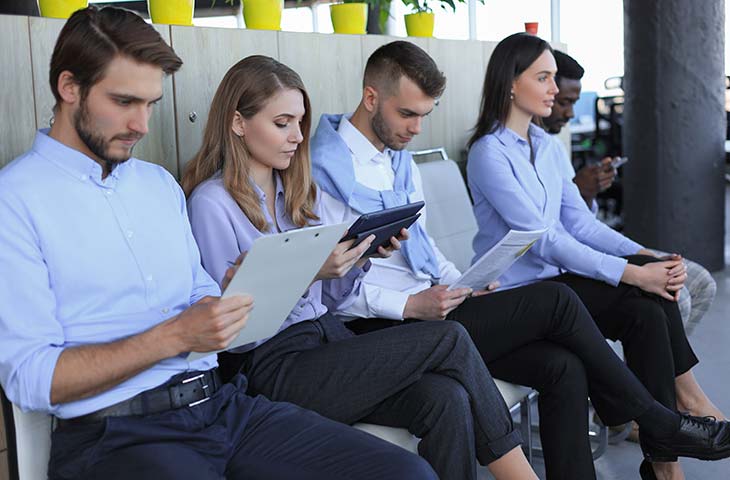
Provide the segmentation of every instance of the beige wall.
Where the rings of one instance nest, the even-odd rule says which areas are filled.
[[[153,113],[149,134],[134,150],[137,157],[163,165],[176,176],[200,145],[210,102],[218,84],[227,69],[238,60],[252,54],[262,54],[274,57],[296,70],[302,77],[311,97],[315,122],[321,113],[352,112],[360,97],[362,71],[367,58],[377,47],[394,39],[388,36],[315,34],[157,25],[157,29],[179,54],[185,63],[180,72],[165,81],[163,100]],[[5,118],[0,124],[0,167],[29,148],[36,128],[47,127],[52,114],[53,99],[48,84],[48,71],[51,52],[63,21],[44,18],[0,15],[0,44],[14,47],[0,49],[0,64],[14,67],[0,69],[0,101]],[[444,146],[453,159],[460,160],[469,131],[476,119],[483,75],[495,42],[460,41],[432,39],[409,39],[430,53],[448,77],[447,89],[435,110],[424,123],[422,134],[414,140],[410,149]]]

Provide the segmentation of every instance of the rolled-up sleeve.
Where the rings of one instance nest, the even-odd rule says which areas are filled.
[[[24,410],[37,410],[56,413],[50,402],[51,385],[56,363],[62,351],[65,340],[63,327],[56,318],[56,300],[51,287],[51,281],[31,218],[22,202],[10,194],[0,195],[0,216],[2,223],[0,230],[0,318],[0,381],[9,400]]]

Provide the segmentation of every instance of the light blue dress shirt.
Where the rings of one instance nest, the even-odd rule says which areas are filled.
[[[255,184],[252,184],[259,197],[260,205],[267,221],[272,228],[264,234],[254,226],[225,188],[219,173],[195,187],[188,201],[188,210],[194,236],[200,248],[203,266],[217,282],[221,282],[230,263],[235,261],[241,252],[248,251],[256,239],[265,235],[301,228],[295,224],[286,211],[284,190],[280,176],[275,172],[276,188],[275,210],[276,223],[274,223],[266,206],[266,194]],[[314,282],[298,301],[295,307],[280,327],[279,332],[299,322],[316,319],[327,313],[328,307],[337,308],[344,308],[352,302],[361,286],[361,281],[369,267],[369,261],[364,270],[354,266],[343,278]],[[321,221],[310,221],[310,226],[333,223],[324,218],[319,196],[313,210]],[[264,343],[268,338],[234,349],[235,352],[244,352]],[[282,269],[283,265],[272,265],[271,268]]]
[[[534,153],[534,165],[530,158],[530,144],[512,130],[505,127],[478,139],[471,148],[468,155],[467,176],[474,203],[474,211],[479,229],[473,243],[476,260],[511,230],[533,230],[548,228],[544,236],[499,279],[504,287],[512,287],[554,277],[567,271],[614,285],[619,283],[627,262],[621,256],[635,254],[643,247],[598,221],[587,207],[576,185],[562,174],[560,166],[564,153],[557,140],[535,125],[530,125],[529,131]]]
[[[45,411],[62,418],[80,416],[124,400],[166,382],[171,376],[190,370],[206,370],[216,366],[215,354],[188,363],[185,354],[164,360],[143,372],[98,395],[69,403],[50,405],[51,381],[58,357],[65,348],[110,342],[143,332],[184,310],[206,295],[219,295],[219,288],[201,266],[197,247],[190,230],[183,193],[172,176],[162,168],[133,158],[119,165],[102,181],[100,165],[87,156],[56,141],[41,130],[36,136],[32,149],[0,170],[0,333],[0,381],[10,400],[23,409]]]

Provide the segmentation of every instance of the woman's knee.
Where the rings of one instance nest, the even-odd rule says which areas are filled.
[[[545,358],[542,364],[540,378],[544,379],[542,384],[536,387],[541,394],[545,393],[548,394],[557,390],[566,394],[570,393],[579,395],[583,398],[587,398],[588,394],[588,388],[587,373],[584,365],[582,361],[578,356],[567,350],[563,349],[561,350],[554,350],[549,356]]]

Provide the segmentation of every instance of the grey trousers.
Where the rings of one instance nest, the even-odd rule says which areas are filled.
[[[711,306],[716,294],[717,287],[714,279],[708,270],[701,265],[688,259],[684,259],[687,271],[687,278],[685,284],[680,293],[678,305],[687,334],[690,335],[701,319]],[[651,250],[656,254],[662,256],[668,255],[668,253],[657,250]]]
[[[339,321],[328,315],[317,320],[295,324],[252,351],[242,355],[242,371],[249,379],[249,394],[262,394],[275,401],[287,401],[315,411],[326,417],[349,424],[361,421],[406,429],[420,438],[419,454],[428,461],[442,480],[453,479],[476,479],[476,459],[485,466],[521,444],[520,434],[514,428],[507,408],[484,363],[465,329],[455,322],[421,322],[355,336]],[[234,354],[219,357],[222,363],[236,361]]]

